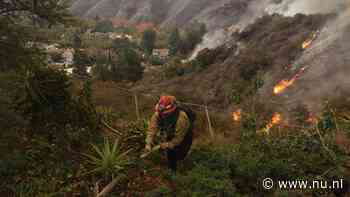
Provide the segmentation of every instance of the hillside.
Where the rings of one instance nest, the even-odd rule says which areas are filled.
[[[199,53],[196,61],[202,61],[202,57],[209,56],[211,60],[205,68],[198,72],[191,72],[182,76],[156,84],[138,87],[141,89],[146,87],[147,91],[165,92],[169,92],[180,95],[196,95],[191,99],[214,106],[226,108],[230,105],[234,104],[232,98],[236,85],[243,83],[247,89],[256,78],[256,74],[261,71],[266,85],[274,83],[286,75],[285,68],[303,54],[302,43],[309,38],[312,33],[321,28],[331,16],[327,15],[313,15],[309,16],[303,15],[299,15],[295,17],[285,17],[277,14],[272,16],[266,16],[257,20],[255,23],[249,26],[241,33],[233,34],[228,42],[224,45],[212,50],[205,50]],[[241,72],[253,72],[252,79],[249,75],[245,80]],[[271,89],[260,93],[271,95]],[[186,69],[190,69],[191,65],[188,64]],[[140,84],[150,84],[148,83],[140,82]],[[269,80],[267,75],[272,75]],[[148,89],[153,86],[152,90]],[[245,94],[243,90],[242,94]]]
[[[247,8],[250,1],[238,0],[220,0],[216,1],[206,0],[179,0],[175,1],[155,0],[145,0],[141,2],[137,0],[105,0],[101,1],[93,0],[85,1],[87,0],[74,0],[71,9],[73,13],[79,16],[91,18],[98,16],[108,18],[114,17],[125,18],[134,21],[147,20],[151,20],[163,25],[179,25],[181,26],[187,24],[192,21],[197,20],[206,23],[211,28],[223,27],[233,23]]]
[[[320,4],[320,0],[311,0],[306,2],[299,0],[264,0],[260,1],[254,0],[217,0],[215,1],[207,0],[145,0],[141,1],[135,0],[73,0],[70,8],[73,14],[81,17],[92,18],[99,16],[105,18],[110,18],[114,17],[127,19],[134,21],[150,20],[162,25],[176,25],[183,26],[195,20],[205,23],[211,29],[230,26],[239,22],[239,26],[244,27],[248,23],[253,22],[257,17],[261,16],[265,13],[276,13],[284,14],[291,16],[297,13],[301,13],[310,14],[336,12],[344,7],[346,0],[337,0]]]
[[[0,2],[0,156],[0,197],[40,197],[44,196],[85,197],[119,196],[124,197],[215,197],[285,197],[289,196],[312,197],[347,197],[350,193],[350,41],[350,0],[116,0],[72,0],[72,5],[53,0],[30,1],[29,0]]]
[[[346,19],[350,13],[342,0],[320,6],[314,6],[317,1],[313,0],[303,4],[299,1],[282,1],[278,4],[260,4],[257,9],[253,1],[249,7],[231,27],[239,26],[244,28],[232,28],[220,31],[214,34],[208,33],[202,42],[195,51],[199,56],[194,62],[206,61],[205,68],[198,72],[189,71],[189,74],[146,87],[142,86],[135,89],[146,89],[147,91],[164,92],[173,92],[182,95],[194,95],[193,100],[225,108],[229,105],[233,105],[232,96],[237,91],[236,84],[244,83],[247,89],[258,77],[265,84],[256,92],[263,101],[266,97],[270,99],[274,88],[281,80],[291,78],[302,69],[306,69],[293,86],[281,95],[275,95],[272,99],[281,105],[286,104],[288,110],[298,104],[302,103],[317,111],[321,108],[318,104],[325,98],[332,97],[335,93],[339,95],[348,93],[349,81],[344,77],[348,72],[347,61],[349,44],[346,40],[350,28],[350,24]],[[263,10],[273,13],[280,13],[259,18],[258,10]],[[242,81],[242,72],[249,72],[256,76],[250,79]],[[303,43],[311,40],[311,45],[303,49]],[[190,64],[184,64],[185,70],[193,70]],[[260,19],[251,24],[247,22],[256,17]],[[248,90],[239,90],[240,94],[247,95]],[[327,83],[328,78],[337,83]],[[251,10],[256,10],[256,14],[251,14]],[[299,12],[306,14],[293,15]],[[318,14],[308,15],[312,13],[320,13]],[[321,88],[314,90],[316,86]]]

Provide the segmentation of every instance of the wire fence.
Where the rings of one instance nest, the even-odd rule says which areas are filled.
[[[118,111],[124,111],[127,116],[132,119],[138,120],[142,120],[146,118],[151,116],[154,111],[155,104],[159,101],[160,95],[158,95],[132,90],[114,85],[116,84],[110,85],[104,83],[103,85],[97,88],[103,89],[103,92],[108,92],[113,99],[119,99],[119,105],[113,107],[118,109]],[[196,122],[198,126],[197,129],[208,132],[213,139],[215,136],[215,127],[220,127],[223,120],[226,122],[233,124],[232,114],[225,110],[210,106],[196,103],[184,102],[178,101],[179,104],[186,106],[192,109],[197,114],[197,118]],[[102,100],[106,99],[102,94],[98,100]],[[220,114],[220,120],[217,120],[217,115]],[[109,103],[108,105],[112,104],[112,102]],[[134,109],[129,109],[132,107]]]
[[[156,95],[156,93],[146,93],[117,86],[116,83],[112,85],[103,85],[103,87],[105,92],[113,93],[112,97],[120,100],[119,104],[113,107],[118,109],[118,111],[123,111],[124,115],[127,115],[127,119],[141,120],[148,119],[154,112],[154,108],[155,104],[159,101],[160,95]],[[225,132],[229,128],[237,128],[237,125],[241,125],[240,121],[235,121],[233,113],[236,111],[233,109],[221,109],[211,106],[195,103],[177,101],[182,105],[188,106],[190,108],[197,114],[196,129],[201,132],[205,132],[209,134],[211,138],[215,138],[215,137],[221,130]],[[278,124],[279,129],[282,127],[298,129],[302,129],[305,128],[305,125],[298,125],[286,123],[282,122]],[[280,102],[272,99],[264,102],[269,103],[279,108],[283,108],[288,102]],[[113,100],[108,104],[108,106],[112,105],[116,102]],[[104,95],[100,98],[103,100]]]

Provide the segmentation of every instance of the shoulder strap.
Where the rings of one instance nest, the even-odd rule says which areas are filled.
[[[192,125],[196,119],[196,115],[193,111],[193,110],[186,106],[179,106],[179,110],[185,112],[189,119],[191,123]]]

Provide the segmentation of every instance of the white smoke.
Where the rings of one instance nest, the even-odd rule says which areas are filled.
[[[343,11],[350,4],[350,0],[283,0],[279,3],[273,0],[255,0],[250,3],[245,13],[239,17],[238,23],[234,24],[230,27],[230,31],[220,30],[215,30],[205,35],[203,42],[198,45],[193,53],[190,58],[190,60],[195,59],[199,51],[207,48],[211,49],[221,45],[227,40],[232,33],[236,31],[240,31],[244,30],[247,26],[255,22],[255,20],[262,16],[266,14],[272,14],[277,13],[286,16],[293,16],[299,13],[306,14],[329,13],[338,13]]]
[[[308,66],[308,70],[297,83],[294,89],[287,93],[289,103],[303,103],[309,106],[314,111],[319,111],[322,106],[322,100],[343,96],[350,94],[350,63],[350,38],[348,35],[350,32],[350,8],[349,8],[332,21],[331,21],[323,28],[319,37],[313,44],[294,64],[295,68],[299,68],[304,66]]]
[[[271,14],[274,13],[278,13],[287,16],[293,16],[296,14],[300,13],[307,14],[328,13],[336,13],[340,11],[344,8],[346,4],[346,0],[285,0],[278,4],[270,4],[266,9],[267,12]]]
[[[216,48],[224,43],[229,37],[227,30],[223,29],[219,29],[212,32],[210,32],[204,35],[203,40],[194,50],[190,58],[189,59],[190,61],[195,59],[200,51],[201,51],[207,48],[210,49],[212,49]]]
[[[257,1],[253,1],[249,4],[245,13],[239,17],[238,23],[236,24],[232,24],[228,29],[222,28],[217,30],[209,31],[204,37],[202,43],[201,43],[197,46],[189,59],[190,60],[191,60],[195,59],[200,51],[206,48],[211,49],[212,49],[224,44],[230,37],[233,32],[240,31],[244,29],[247,25],[253,23],[257,18],[261,16],[265,13],[264,9],[265,9],[267,4],[267,0],[258,1],[258,0]]]

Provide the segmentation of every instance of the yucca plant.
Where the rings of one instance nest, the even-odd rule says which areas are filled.
[[[88,158],[87,162],[94,168],[86,174],[98,174],[107,177],[111,176],[113,179],[118,173],[122,173],[131,163],[128,154],[132,150],[123,151],[118,140],[116,140],[112,145],[107,138],[105,138],[103,147],[99,147],[93,144],[92,147],[95,153],[91,154],[83,154]]]

